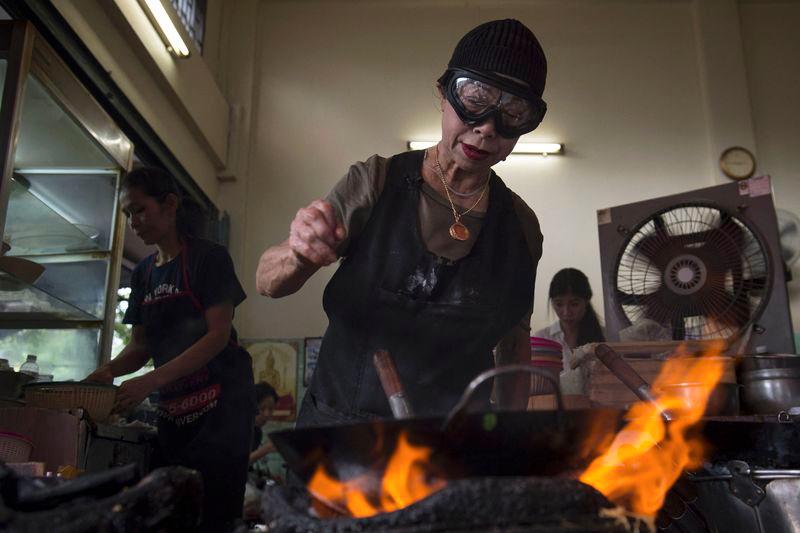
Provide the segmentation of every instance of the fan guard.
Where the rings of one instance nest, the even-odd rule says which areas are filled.
[[[671,331],[673,340],[693,339],[730,338],[737,336],[763,312],[773,280],[769,256],[760,236],[740,217],[713,203],[691,202],[671,206],[651,215],[630,231],[621,249],[612,278],[616,304],[629,324],[635,324],[643,319],[653,320]]]

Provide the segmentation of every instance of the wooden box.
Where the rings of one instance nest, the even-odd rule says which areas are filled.
[[[636,395],[613,374],[607,368],[604,364],[596,360],[587,361],[588,369],[588,378],[585,384],[586,393],[592,403],[612,407],[624,409],[632,403],[638,401]],[[650,385],[654,382],[666,360],[658,359],[623,357],[628,364]],[[734,360],[732,357],[720,357],[723,361],[723,372],[720,382],[727,383],[736,383]]]

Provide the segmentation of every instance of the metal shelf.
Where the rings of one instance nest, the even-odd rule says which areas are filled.
[[[25,187],[16,178],[11,183],[11,190],[6,221],[5,234],[11,247],[8,255],[17,256],[31,256],[61,254],[73,254],[81,252],[103,251],[97,240],[100,233],[99,229],[87,224],[74,224],[67,220]]]
[[[0,271],[0,329],[13,329],[25,327],[40,327],[44,329],[84,327],[102,327],[102,320],[56,297],[5,272]]]

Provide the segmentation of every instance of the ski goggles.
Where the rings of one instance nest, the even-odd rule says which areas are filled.
[[[479,73],[464,69],[448,70],[440,79],[445,96],[461,120],[470,126],[482,123],[493,117],[495,128],[499,135],[506,138],[514,138],[533,131],[541,122],[546,112],[546,103],[540,98],[532,95],[519,85],[485,77]]]

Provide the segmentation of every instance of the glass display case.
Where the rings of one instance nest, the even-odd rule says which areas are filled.
[[[24,21],[0,21],[0,85],[3,91],[0,106],[0,160],[3,164],[0,185],[0,227],[5,253],[0,259],[0,355],[17,368],[29,353],[37,354],[41,374],[50,374],[57,380],[82,378],[102,360],[109,358],[120,269],[124,223],[117,201],[120,178],[131,166],[133,145],[32,26]]]

